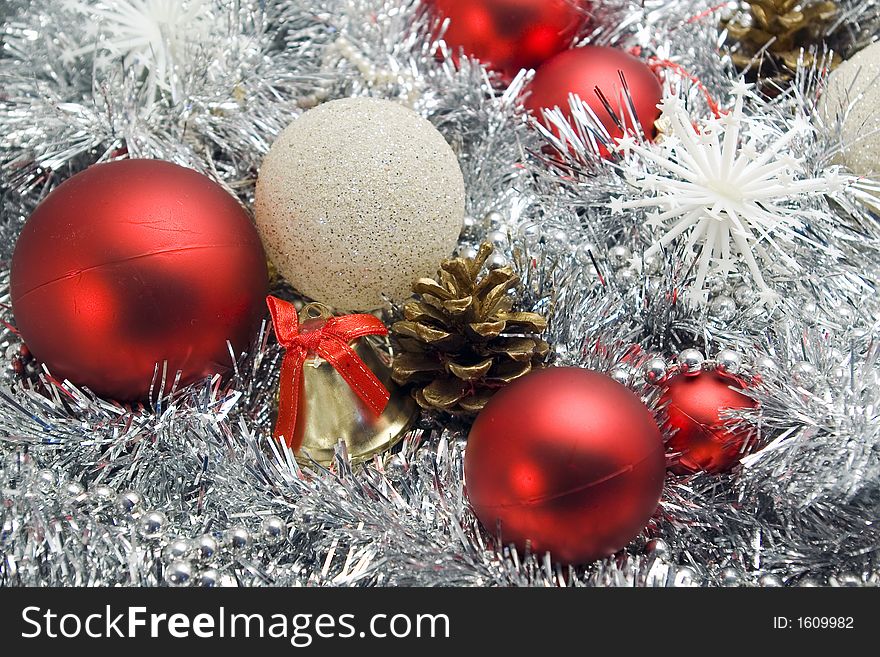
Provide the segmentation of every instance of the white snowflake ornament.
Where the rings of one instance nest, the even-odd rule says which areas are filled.
[[[196,55],[200,45],[207,37],[212,17],[210,3],[205,0],[107,0],[99,1],[67,0],[68,9],[95,18],[95,41],[66,54],[71,59],[96,51],[96,63],[102,66],[113,60],[120,60],[125,67],[132,67],[145,77],[144,98],[147,104],[153,103],[158,89],[171,93],[173,101],[178,100],[176,72],[188,59]]]
[[[623,157],[622,165],[625,178],[644,197],[628,200],[617,198],[610,205],[613,213],[634,209],[645,210],[648,225],[661,235],[645,253],[645,257],[653,257],[680,237],[686,237],[687,252],[698,250],[695,283],[690,297],[703,304],[709,297],[704,285],[710,273],[726,276],[734,268],[737,257],[744,262],[759,291],[761,302],[773,304],[778,296],[765,281],[759,261],[782,264],[792,270],[798,269],[797,263],[780,245],[780,237],[807,241],[798,231],[801,225],[796,211],[787,203],[798,194],[827,194],[840,188],[840,182],[834,174],[821,180],[808,178],[802,164],[787,151],[791,141],[811,128],[805,121],[795,121],[795,129],[767,143],[769,129],[757,119],[746,117],[742,109],[749,86],[742,82],[733,86],[734,108],[728,112],[701,122],[697,128],[678,96],[669,96],[661,104],[661,120],[668,130],[658,143],[641,143],[628,134],[619,140],[617,150]]]

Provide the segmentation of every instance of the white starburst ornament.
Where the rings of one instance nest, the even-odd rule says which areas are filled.
[[[72,60],[84,54],[96,52],[96,65],[103,66],[120,59],[124,67],[132,67],[145,77],[143,98],[148,105],[154,102],[158,89],[170,93],[173,101],[178,100],[177,72],[187,59],[196,55],[199,48],[207,37],[213,15],[207,0],[107,0],[96,2],[69,0],[67,5],[70,10],[94,17],[95,42],[67,53],[67,57]]]
[[[834,172],[822,179],[808,178],[801,162],[790,154],[789,147],[793,140],[812,129],[805,120],[795,120],[793,129],[768,142],[769,128],[762,121],[744,116],[743,104],[750,85],[740,82],[733,86],[734,108],[728,112],[701,122],[697,128],[678,96],[667,97],[661,104],[661,121],[668,127],[660,143],[639,143],[630,134],[618,141],[618,151],[623,157],[622,167],[628,182],[645,196],[633,200],[613,199],[610,209],[617,214],[634,208],[647,210],[647,224],[659,231],[660,237],[645,253],[646,257],[655,255],[678,238],[687,235],[687,251],[699,250],[695,264],[696,278],[690,298],[704,304],[708,297],[704,284],[710,272],[726,276],[733,268],[737,256],[745,263],[765,305],[774,303],[779,296],[766,283],[759,261],[781,264],[793,271],[799,266],[780,244],[791,240],[810,241],[798,231],[802,224],[793,198],[801,194],[820,195],[838,190],[842,183]]]

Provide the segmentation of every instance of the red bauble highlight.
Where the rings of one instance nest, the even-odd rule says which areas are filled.
[[[598,87],[619,119],[625,119],[624,125],[631,130],[633,126],[620,77],[621,71],[629,88],[638,121],[646,137],[653,139],[656,135],[655,122],[661,114],[657,106],[662,101],[662,87],[658,78],[644,61],[619,49],[609,47],[587,46],[558,54],[539,68],[527,91],[525,106],[539,118],[543,118],[542,109],[560,108],[566,117],[571,120],[569,96],[575,94],[590,107],[611,137],[617,139],[623,137],[623,131],[619,128],[596,92]]]
[[[166,162],[155,160],[127,160],[93,166],[63,183],[37,207],[22,231],[14,252],[11,274],[11,293],[16,325],[35,358],[47,364],[54,377],[88,387],[99,395],[124,401],[145,399],[157,364],[168,363],[168,389],[180,369],[183,384],[226,370],[232,365],[227,339],[237,351],[246,349],[264,314],[264,301],[268,285],[266,261],[261,242],[245,210],[223,188],[200,173]]]
[[[673,453],[673,470],[681,474],[702,471],[716,473],[728,470],[738,463],[744,454],[744,447],[753,435],[753,430],[747,426],[740,426],[735,430],[730,428],[738,423],[734,420],[722,419],[721,414],[725,409],[753,409],[758,405],[755,401],[738,391],[745,387],[742,381],[737,378],[714,371],[704,371],[694,376],[678,374],[669,381],[661,401],[667,403],[668,427],[675,431],[667,446],[669,451]]]
[[[586,23],[586,9],[590,4],[584,0],[578,3],[568,0],[429,0],[429,4],[439,17],[451,19],[444,39],[455,54],[462,48],[467,55],[477,58],[489,68],[498,71],[507,79],[511,79],[522,69],[536,68],[553,55],[571,46],[573,40]]]
[[[554,559],[569,563],[584,563],[613,554],[625,546],[642,530],[658,506],[665,475],[665,460],[661,435],[652,414],[633,392],[602,374],[576,368],[552,368],[531,373],[498,392],[478,416],[469,435],[464,467],[468,498],[481,522],[493,534],[500,522],[502,539],[523,549],[528,541],[538,554],[549,550]]]

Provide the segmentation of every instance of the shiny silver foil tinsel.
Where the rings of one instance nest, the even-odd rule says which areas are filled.
[[[41,194],[88,165],[125,156],[164,159],[199,170],[217,179],[233,192],[248,194],[256,167],[277,133],[296,115],[301,86],[293,75],[295,53],[284,47],[283,33],[286,26],[311,21],[307,14],[288,15],[285,3],[268,3],[257,0],[188,0],[182,3],[47,0],[39,3],[11,3],[1,31],[2,53],[0,64],[2,123],[0,130],[0,167],[5,175],[3,187],[20,195]],[[4,216],[9,233],[13,235],[19,221]],[[136,9],[144,12],[142,18],[130,19]],[[4,239],[5,251],[11,239]]]
[[[693,275],[681,244],[648,261],[641,258],[648,240],[638,211],[617,219],[608,211],[611,199],[627,192],[616,162],[555,144],[523,116],[517,102],[530,76],[525,73],[506,88],[479,64],[465,58],[455,67],[442,40],[443,26],[427,16],[418,0],[189,1],[205,9],[193,36],[167,36],[170,58],[158,79],[138,60],[107,56],[110,22],[97,16],[115,2],[48,2],[5,5],[0,64],[0,258],[9,258],[20,226],[41,197],[67,176],[95,162],[127,155],[166,158],[205,171],[248,202],[261,157],[284,125],[310,106],[340,96],[369,95],[400,100],[425,116],[443,132],[460,157],[469,193],[460,253],[488,238],[521,275],[520,303],[548,315],[555,362],[603,370],[633,388],[663,420],[659,387],[646,382],[646,371],[694,347],[711,360],[723,349],[736,350],[761,409],[732,419],[759,427],[759,449],[728,475],[668,477],[660,509],[643,534],[616,557],[581,568],[561,567],[545,555],[517,554],[479,526],[464,496],[462,463],[468,428],[426,415],[395,451],[353,468],[341,450],[332,468],[303,467],[270,437],[281,353],[266,327],[230,381],[208,380],[133,409],[102,400],[67,383],[59,384],[23,350],[9,307],[7,261],[0,268],[0,303],[6,328],[0,334],[0,585],[295,585],[681,586],[876,585],[880,579],[880,464],[878,298],[880,228],[863,200],[877,193],[870,185],[821,198],[795,199],[793,209],[812,218],[813,251],[789,244],[805,271],[782,284],[786,302],[771,311],[756,310],[746,274],[713,282],[706,307],[681,302]],[[737,76],[722,53],[718,5],[698,0],[593,3],[593,21],[578,42],[616,45],[675,63],[720,97]],[[802,70],[795,85],[773,100],[750,97],[748,111],[778,133],[812,111],[825,76],[819,70]],[[878,18],[875,2],[844,2],[841,20],[828,44],[845,52],[875,38]],[[825,175],[840,144],[836,125],[817,124],[814,136],[795,145],[815,176]],[[708,111],[702,89],[680,79],[678,90],[696,116]]]

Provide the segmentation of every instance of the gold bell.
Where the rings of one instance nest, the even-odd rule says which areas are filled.
[[[303,366],[302,389],[299,396],[296,435],[303,438],[296,456],[303,463],[314,461],[325,466],[332,463],[337,443],[344,441],[352,462],[361,462],[394,446],[414,424],[419,411],[414,399],[395,384],[391,376],[391,357],[385,352],[377,349],[369,337],[360,339],[351,344],[352,349],[390,393],[390,399],[383,413],[378,417],[357,395],[332,365],[319,356],[309,355]],[[329,310],[317,304],[311,304],[303,309],[300,318],[305,328],[307,322],[325,322],[330,316]]]

